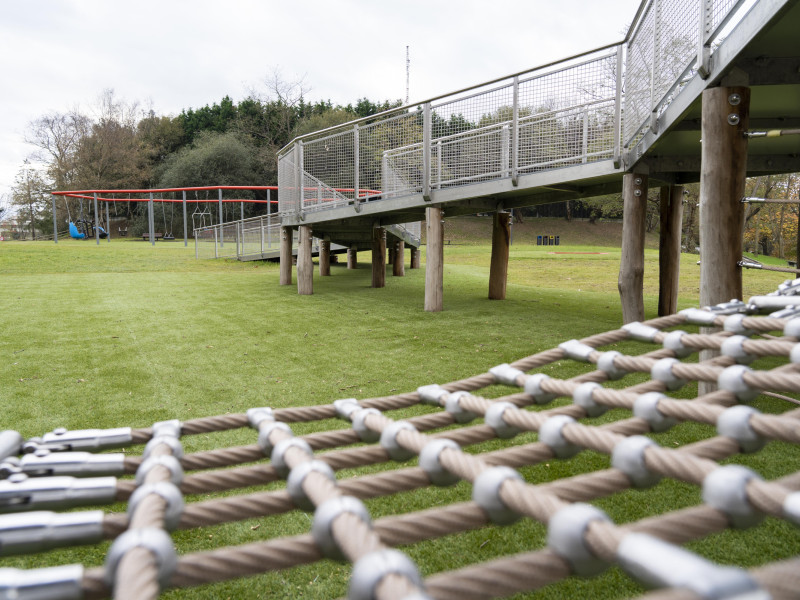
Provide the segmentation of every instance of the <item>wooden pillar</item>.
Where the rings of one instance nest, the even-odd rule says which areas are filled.
[[[444,238],[443,219],[443,210],[439,207],[427,207],[426,212],[426,277],[424,307],[425,311],[434,312],[442,311],[443,307],[443,244]]]
[[[291,285],[292,281],[292,267],[293,263],[292,246],[293,231],[291,227],[280,227],[280,285]]]
[[[659,240],[659,292],[658,315],[663,316],[673,314],[677,311],[677,301],[679,285],[679,276],[683,204],[683,185],[661,186],[660,193],[660,222],[661,226]]]
[[[418,247],[412,246],[410,248],[410,269],[420,269],[420,252]],[[800,244],[800,241],[797,243]]]
[[[509,224],[510,212],[499,211],[494,213],[492,236],[492,246],[489,283],[489,299],[504,300],[506,295],[508,264],[510,240],[510,228]]]
[[[330,276],[330,265],[331,261],[330,244],[330,240],[320,240],[319,261],[319,266],[320,276]]]
[[[357,249],[354,247],[352,247],[347,249],[347,269],[357,269]]]
[[[618,286],[621,300],[624,323],[644,320],[643,286],[644,262],[644,238],[646,221],[647,175],[638,173],[626,173],[623,177],[623,227],[621,259]]]
[[[404,254],[405,244],[402,240],[394,241],[393,248],[394,251],[393,256],[393,276],[405,276]]]
[[[297,276],[298,294],[303,295],[309,295],[313,294],[313,273],[312,250],[312,230],[310,226],[302,224],[299,228],[299,236],[297,262]]]
[[[386,262],[386,233],[385,228],[379,227],[374,227],[372,231],[372,283],[371,287],[376,288],[380,288],[385,287]]]
[[[748,130],[750,89],[745,87],[719,87],[705,90],[702,95],[702,115],[701,130],[702,140],[700,198],[700,306],[708,306],[742,297],[742,272],[738,262],[742,256],[742,237],[744,210],[741,199],[744,195],[746,173],[747,139],[743,134]]]

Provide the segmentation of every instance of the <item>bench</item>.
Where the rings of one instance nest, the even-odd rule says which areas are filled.
[[[155,240],[163,239],[164,235],[163,233],[154,233],[153,235]],[[150,239],[150,234],[148,233],[143,233],[142,236],[143,241],[149,241]]]

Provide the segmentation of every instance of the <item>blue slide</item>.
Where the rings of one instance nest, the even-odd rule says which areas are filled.
[[[76,225],[72,222],[69,222],[69,234],[72,238],[77,239],[85,239],[85,234],[79,232]]]

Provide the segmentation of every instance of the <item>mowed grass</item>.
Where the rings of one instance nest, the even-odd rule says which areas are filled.
[[[387,275],[386,289],[370,289],[369,253],[362,253],[357,271],[334,265],[331,278],[314,277],[315,295],[298,297],[295,286],[279,286],[277,264],[195,259],[193,248],[174,243],[111,242],[0,243],[0,405],[4,427],[31,437],[56,428],[146,427],[156,421],[241,412],[255,406],[283,407],[325,403],[344,397],[366,398],[413,390],[419,385],[452,381],[557,345],[563,341],[619,327],[621,315],[616,287],[619,267],[619,224],[572,224],[534,220],[515,226],[506,301],[486,300],[490,250],[490,218],[446,221],[444,312],[433,314],[423,312],[424,270],[407,270],[403,279]],[[508,528],[487,528],[405,548],[425,575],[544,546],[544,527],[525,519]],[[182,598],[330,598],[345,594],[349,567],[325,561],[307,567],[165,594]],[[690,547],[724,563],[753,565],[800,553],[797,531],[779,520],[767,519],[761,526],[744,532],[724,532]],[[308,532],[310,515],[296,511],[285,515],[172,534],[181,554]],[[627,522],[700,502],[695,486],[666,480],[651,490],[626,492],[597,502],[616,522]],[[452,488],[421,490],[366,502],[375,518],[469,499],[469,485],[462,483]],[[626,597],[642,590],[626,576],[614,569],[592,580],[572,579],[548,588],[537,597]],[[0,559],[0,566],[32,567],[79,562],[92,566],[102,564],[108,543]],[[771,479],[800,469],[799,449],[772,442],[758,455],[735,458]],[[540,482],[608,467],[608,457],[584,451],[577,458],[522,469],[529,481]],[[184,437],[186,452],[255,442],[253,430]],[[695,254],[681,258],[681,307],[697,305],[699,274]],[[657,255],[650,237],[646,254],[645,306],[650,318],[657,307]],[[715,434],[710,427],[685,424],[657,437],[660,444],[679,445]],[[772,291],[787,275],[760,271],[745,272],[745,296]],[[547,233],[558,225],[562,244],[557,247],[534,246],[536,232]],[[346,426],[341,421],[292,425],[296,434]],[[754,404],[769,413],[787,410],[785,402],[761,397]],[[480,444],[475,452],[536,440],[530,433],[510,442]],[[553,366],[552,375],[567,378],[582,371],[577,365]],[[365,473],[389,467],[376,465],[356,472]],[[501,396],[503,389],[489,388],[486,395]],[[621,418],[625,413],[611,411],[604,419]],[[426,409],[390,415],[397,419]],[[690,386],[680,394],[690,397],[695,390]]]

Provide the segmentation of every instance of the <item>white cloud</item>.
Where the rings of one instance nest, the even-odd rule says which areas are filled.
[[[312,100],[326,99],[345,104],[366,96],[372,100],[401,99],[405,96],[405,46],[411,49],[411,101],[420,100],[618,40],[634,14],[639,0],[573,0],[520,2],[515,0],[405,0],[401,2],[358,0],[295,0],[287,3],[270,0],[140,0],[134,3],[108,0],[29,0],[0,2],[0,77],[5,85],[0,100],[0,193],[7,190],[26,156],[34,149],[22,142],[27,123],[48,111],[65,111],[77,104],[87,108],[104,88],[114,88],[118,96],[130,100],[151,101],[156,112],[171,114],[218,101],[226,94],[238,100],[277,66],[287,78],[304,75]]]

